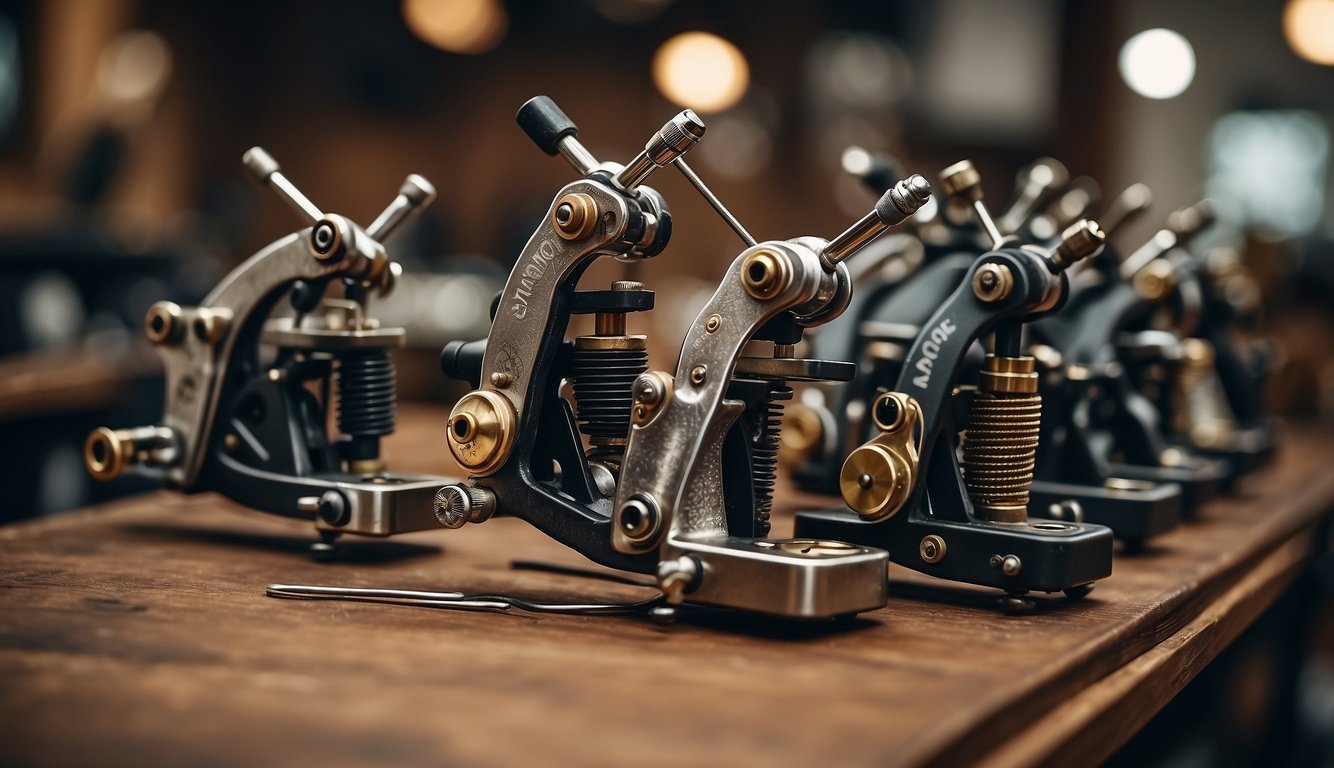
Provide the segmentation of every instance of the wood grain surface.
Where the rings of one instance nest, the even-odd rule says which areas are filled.
[[[909,765],[987,760],[992,765],[1083,764],[1105,757],[1155,713],[1290,584],[1309,552],[1312,529],[1334,504],[1334,434],[1290,426],[1276,462],[1242,481],[1238,495],[1209,504],[1201,519],[1160,538],[1141,555],[1118,557],[1113,575],[1079,603],[1053,598],[1029,616],[1005,615],[991,592],[942,584],[893,567],[890,606],[850,623],[793,624],[697,609],[666,628],[635,618],[476,613],[366,604],[276,600],[262,594],[269,582],[501,592],[539,598],[620,601],[649,595],[641,588],[509,568],[515,558],[583,565],[587,562],[515,519],[499,519],[457,530],[351,542],[341,563],[319,564],[305,557],[311,526],[245,510],[214,495],[154,494],[0,530],[0,765],[425,765],[429,764],[732,765]],[[444,471],[443,410],[406,406],[388,454],[402,471]],[[789,534],[792,510],[823,500],[781,487],[775,535]]]

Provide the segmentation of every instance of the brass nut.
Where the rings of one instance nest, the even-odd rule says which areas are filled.
[[[1068,227],[1062,234],[1062,238],[1053,254],[1053,260],[1059,267],[1064,268],[1093,255],[1104,246],[1106,236],[1095,220],[1083,219]]]
[[[984,264],[975,271],[972,280],[972,287],[977,298],[987,303],[994,303],[1006,299],[1012,291],[1014,282],[1013,275],[1008,266],[992,262]]]
[[[151,306],[145,318],[145,331],[148,338],[153,344],[173,343],[178,341],[182,338],[184,331],[181,307],[173,302],[165,301],[160,301]]]
[[[126,439],[125,433],[100,426],[89,435],[84,446],[84,461],[89,474],[98,481],[109,481],[120,475],[128,464],[134,449],[133,443]]]
[[[768,250],[757,250],[745,258],[741,266],[742,283],[747,293],[754,298],[761,300],[769,300],[786,290],[791,281],[792,271],[790,263],[786,257],[774,251]]]
[[[929,564],[934,564],[939,562],[945,557],[947,550],[947,546],[945,540],[937,534],[931,534],[924,537],[919,544],[919,554],[922,560]]]
[[[1161,258],[1151,262],[1135,274],[1133,280],[1133,285],[1137,293],[1147,300],[1156,302],[1164,299],[1175,287],[1175,271],[1171,263]]]
[[[191,330],[196,339],[207,344],[214,344],[221,340],[225,334],[232,315],[230,310],[221,308],[213,309],[201,308],[196,311],[196,315],[191,324]]]
[[[589,195],[582,193],[569,193],[558,200],[553,210],[552,216],[557,234],[565,240],[577,240],[585,238],[594,231],[598,218],[598,208],[595,200]]]
[[[1214,365],[1215,353],[1211,343],[1204,339],[1192,337],[1185,339],[1181,342],[1181,354],[1185,363],[1206,368]]]
[[[950,199],[961,199],[970,203],[981,199],[980,175],[970,160],[963,160],[948,167],[940,173],[939,178],[941,192]]]
[[[1032,394],[1038,391],[1039,377],[1036,371],[1036,358],[1025,354],[1017,357],[986,355],[979,382],[979,390],[984,392],[1014,394]]]
[[[514,442],[516,413],[510,401],[499,393],[488,390],[475,390],[461,398],[452,411],[447,425],[448,445],[452,455],[460,464],[475,475],[484,476],[497,470],[506,460]]]

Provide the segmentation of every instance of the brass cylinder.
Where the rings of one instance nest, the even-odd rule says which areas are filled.
[[[1030,486],[1033,480],[1041,417],[1041,397],[1037,393],[1036,361],[1029,356],[1011,357],[989,355],[986,359],[978,390],[971,408],[963,446],[963,470],[965,486],[979,516],[995,522],[1022,522],[1026,520]]]

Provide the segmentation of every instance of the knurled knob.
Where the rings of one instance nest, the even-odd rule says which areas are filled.
[[[461,527],[469,522],[481,522],[489,518],[494,510],[494,494],[483,488],[455,484],[444,486],[437,491],[434,500],[434,511],[437,518],[444,527],[453,529]]]
[[[980,174],[970,160],[964,160],[948,167],[939,174],[940,189],[947,197],[961,199],[970,203],[980,200],[982,196]]]
[[[1095,220],[1083,219],[1070,226],[1063,232],[1061,241],[1053,253],[1052,260],[1059,269],[1065,269],[1077,262],[1096,254],[1105,242],[1106,237]]]

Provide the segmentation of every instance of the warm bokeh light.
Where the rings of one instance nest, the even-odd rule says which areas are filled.
[[[664,96],[676,104],[703,112],[719,112],[736,104],[745,93],[749,82],[749,68],[745,57],[732,43],[718,36],[704,32],[685,32],[667,40],[654,55],[653,75],[656,86]]]
[[[99,88],[106,95],[120,102],[130,102],[156,97],[169,79],[172,66],[171,52],[163,39],[153,32],[139,30],[124,33],[111,41],[99,58],[96,78]]]
[[[1290,46],[1302,58],[1317,64],[1334,66],[1334,0],[1290,0],[1284,10],[1283,25],[1285,35]]]
[[[456,54],[477,54],[486,52],[497,46],[504,37],[508,23],[508,17],[500,0],[403,0],[403,15],[408,28],[422,40],[440,49]]]
[[[1171,30],[1158,28],[1143,31],[1130,38],[1121,49],[1119,59],[1119,69],[1126,84],[1139,95],[1154,99],[1168,99],[1180,95],[1192,82],[1195,71],[1195,58],[1193,49],[1187,40],[1180,34]]]

